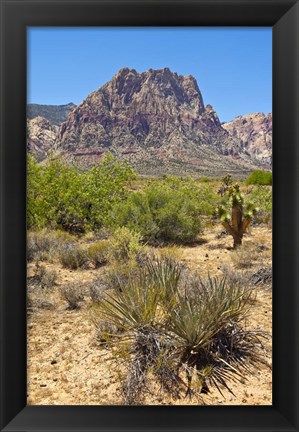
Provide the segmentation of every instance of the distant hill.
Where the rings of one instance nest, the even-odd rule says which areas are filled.
[[[271,166],[272,162],[272,114],[256,113],[239,116],[229,122],[222,124],[222,127],[233,137],[240,139],[244,146],[244,147],[252,159],[265,164]]]
[[[27,117],[29,120],[33,119],[37,117],[42,117],[49,121],[53,125],[59,126],[67,120],[67,116],[69,112],[73,110],[77,105],[70,103],[65,105],[51,105],[29,104],[27,106]]]

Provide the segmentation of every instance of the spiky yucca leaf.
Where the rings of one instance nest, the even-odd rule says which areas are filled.
[[[161,298],[160,297],[161,302],[166,308],[167,311],[170,308],[174,307],[177,301],[177,297],[179,282],[181,275],[183,267],[181,263],[176,260],[172,258],[167,257],[162,259],[158,259],[154,262],[149,260],[146,265],[148,274],[149,283],[153,284],[160,292]]]

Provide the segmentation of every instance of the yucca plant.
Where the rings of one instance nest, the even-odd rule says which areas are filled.
[[[225,278],[219,279],[208,278],[206,282],[198,279],[197,295],[188,296],[188,292],[181,296],[167,323],[167,334],[173,338],[173,343],[176,348],[173,354],[180,357],[180,368],[186,371],[187,381],[187,394],[191,394],[192,377],[196,376],[200,391],[208,391],[207,381],[217,386],[221,384],[227,387],[226,378],[233,376],[241,376],[240,371],[236,368],[238,356],[234,355],[238,352],[237,340],[233,338],[234,333],[230,329],[234,329],[246,314],[248,305],[252,298],[252,291],[237,284],[233,285],[228,285]],[[226,355],[219,355],[222,335],[226,335],[227,344],[225,345],[227,350]],[[245,347],[251,340],[248,335],[242,339]],[[254,358],[256,349],[251,352]],[[249,348],[246,353],[249,357]]]
[[[173,258],[167,257],[160,259],[152,260],[148,260],[146,264],[147,276],[149,283],[155,286],[156,289],[160,291],[160,299],[164,309],[168,310],[174,306],[178,300],[177,296],[178,292],[180,278],[183,269],[183,265],[178,261]]]
[[[118,350],[116,354],[127,361],[127,375],[123,387],[125,402],[129,404],[135,403],[146,386],[146,380],[149,370],[153,372],[163,387],[171,392],[175,391],[175,383],[180,382],[176,372],[172,366],[173,362],[169,355],[173,348],[170,344],[171,340],[164,332],[163,324],[167,318],[166,299],[171,300],[175,294],[181,270],[179,264],[169,260],[161,260],[153,261],[148,260],[145,266],[130,273],[126,282],[119,287],[112,293],[108,293],[98,307],[98,311],[104,321],[112,323],[122,330],[122,336],[118,341]]]
[[[121,327],[125,330],[134,330],[153,325],[156,321],[156,317],[160,294],[153,285],[148,284],[143,276],[143,272],[139,272],[141,273],[136,277],[129,278],[128,285],[120,290],[116,291],[112,294],[108,292],[99,306],[101,313],[105,319],[113,321],[117,326]]]
[[[160,260],[154,259],[137,271],[129,273],[125,284],[113,291],[108,292],[96,307],[101,318],[107,327],[114,326],[122,331],[111,337],[109,341],[120,359],[126,366],[126,376],[123,386],[125,402],[129,404],[136,403],[147,386],[147,378],[150,371],[165,390],[178,397],[184,386],[189,396],[196,389],[200,392],[208,392],[210,384],[216,386],[221,391],[222,386],[231,391],[227,383],[228,379],[237,380],[242,378],[242,370],[250,365],[262,362],[263,358],[260,354],[261,344],[256,332],[243,331],[241,323],[253,298],[252,290],[238,283],[228,283],[226,277],[203,280],[183,270],[182,265],[172,260]]]

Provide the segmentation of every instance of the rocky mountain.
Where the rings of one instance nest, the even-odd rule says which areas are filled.
[[[58,126],[65,121],[66,121],[68,113],[74,109],[77,105],[71,103],[64,105],[51,105],[29,104],[27,106],[27,119],[33,119],[37,117],[43,117],[47,120],[52,124]]]
[[[221,176],[227,173],[243,175],[257,168],[270,168],[270,160],[266,155],[258,129],[258,122],[252,121],[252,140],[245,140],[245,133],[237,132],[229,126],[232,122],[221,125],[217,114],[211,105],[205,105],[198,84],[192,75],[183,76],[172,72],[167,68],[139,73],[134,69],[122,68],[110,81],[88,96],[81,104],[70,111],[65,122],[60,125],[55,138],[56,126],[37,121],[28,127],[28,149],[41,157],[46,155],[50,148],[67,160],[82,166],[87,167],[99,161],[108,150],[119,159],[126,159],[139,173],[151,175],[171,173],[178,175],[191,174]],[[270,122],[267,141],[267,151],[271,152]],[[254,137],[258,138],[258,142],[254,142]],[[41,133],[45,127],[44,137]]]
[[[222,124],[222,127],[229,132],[232,137],[240,139],[244,147],[250,156],[252,160],[271,166],[272,158],[272,114],[255,113],[237,117],[233,120],[227,123]]]
[[[139,73],[124,67],[110,81],[87,97],[85,101],[70,113],[66,122],[61,125],[57,142],[57,149],[68,158],[71,154],[73,160],[84,165],[89,165],[97,161],[107,150],[119,157],[127,159],[137,171],[147,174],[174,172],[181,175],[187,172],[209,173],[241,172],[251,170],[255,168],[240,138],[231,136],[221,125],[218,116],[210,105],[205,106],[196,79],[190,75],[182,76],[172,72],[167,68]]]
[[[27,150],[33,154],[38,161],[45,159],[50,151],[53,151],[57,135],[58,130],[57,126],[53,125],[46,119],[39,116],[32,119],[27,119]]]

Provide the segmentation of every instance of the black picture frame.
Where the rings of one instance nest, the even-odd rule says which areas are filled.
[[[0,156],[1,170],[1,254],[0,259],[1,295],[0,302],[1,312],[0,427],[4,431],[136,431],[298,431],[298,220],[298,174],[299,170],[298,147],[298,112],[299,6],[297,0],[145,0],[141,1],[117,0],[48,0],[1,0],[1,152]],[[133,407],[117,406],[26,406],[26,180],[26,26],[271,26],[273,30],[273,206],[273,292],[274,296],[273,307],[274,320],[273,331],[273,406],[202,406],[198,407],[148,406]]]

